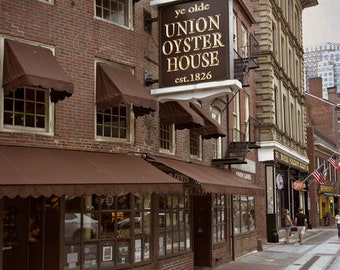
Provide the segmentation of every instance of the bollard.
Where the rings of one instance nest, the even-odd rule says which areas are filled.
[[[257,251],[263,251],[261,238],[258,238],[257,241]]]

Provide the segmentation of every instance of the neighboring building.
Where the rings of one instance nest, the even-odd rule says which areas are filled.
[[[308,192],[310,200],[309,211],[309,221],[313,227],[324,226],[329,226],[333,225],[334,217],[339,206],[338,196],[339,192],[339,174],[336,169],[339,158],[339,145],[337,141],[338,135],[338,120],[337,116],[340,109],[337,104],[329,100],[323,99],[322,86],[322,78],[314,78],[309,80],[310,91],[306,93],[307,123],[308,156],[310,161],[310,173],[309,177],[305,179],[306,188]],[[337,97],[336,89],[329,89],[329,98],[336,101]],[[311,174],[319,169],[324,178],[319,181]],[[330,163],[330,157],[334,160],[335,164]]]
[[[1,250],[0,269],[64,270],[73,269],[95,269],[192,270],[195,266],[214,267],[256,249],[258,237],[257,225],[263,226],[264,178],[256,163],[257,155],[255,108],[253,100],[256,94],[252,69],[258,67],[255,53],[256,41],[251,30],[254,19],[242,0],[229,1],[225,14],[231,14],[234,6],[234,22],[235,38],[239,43],[235,44],[235,67],[241,63],[242,71],[235,73],[231,64],[229,71],[231,84],[222,95],[200,100],[159,102],[149,91],[158,78],[159,51],[157,21],[158,11],[148,0],[74,1],[37,0],[25,1],[1,0],[0,5],[0,210]],[[226,44],[221,44],[216,32],[216,44],[226,46],[226,51],[233,50],[233,39],[228,37]],[[195,10],[209,9],[198,1],[193,1]],[[150,1],[169,5],[176,1],[156,0]],[[208,46],[211,41],[208,34],[203,38]],[[217,26],[219,21],[211,19],[212,26]],[[233,18],[228,16],[229,25],[233,25]],[[210,3],[226,2],[214,0]]]
[[[304,48],[305,71],[306,87],[306,91],[310,90],[309,83],[308,85],[309,79],[316,77],[322,77],[322,83],[323,97],[327,99],[327,89],[331,87],[336,87],[340,92],[340,44],[338,43],[324,42],[326,43],[311,46]]]
[[[308,210],[308,197],[306,191],[294,191],[293,182],[308,176],[308,164],[306,134],[306,116],[303,68],[302,25],[302,13],[304,9],[318,4],[316,0],[264,1],[250,1],[245,1],[256,21],[255,37],[259,42],[259,48],[258,63],[260,68],[256,70],[256,107],[257,111],[256,118],[261,122],[260,129],[260,148],[258,152],[258,160],[265,165],[265,179],[267,191],[266,210],[267,224],[266,228],[268,241],[273,242],[278,241],[276,233],[281,226],[281,217],[283,209],[289,209],[293,217],[300,206]]]

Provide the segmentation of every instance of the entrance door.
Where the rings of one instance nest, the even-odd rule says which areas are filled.
[[[2,269],[26,269],[26,263],[27,259],[26,255],[27,235],[27,199],[15,198],[17,199],[11,199],[3,198],[3,228],[2,235],[3,239],[2,256],[3,262]]]
[[[212,208],[211,204],[212,204],[211,196],[193,196],[193,219],[194,241],[194,266],[211,266],[212,248],[212,214],[211,210]]]

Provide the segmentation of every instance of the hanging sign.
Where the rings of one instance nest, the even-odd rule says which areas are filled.
[[[293,189],[299,191],[305,188],[305,183],[304,183],[300,180],[295,180],[293,183]]]
[[[230,79],[228,74],[230,69],[229,43],[229,22],[228,1],[222,0],[206,0],[202,1],[192,1],[163,6],[159,10],[160,52],[160,74],[159,83],[161,87],[169,87]]]
[[[276,184],[278,189],[282,189],[284,187],[284,183],[283,178],[281,174],[277,174],[276,179]]]

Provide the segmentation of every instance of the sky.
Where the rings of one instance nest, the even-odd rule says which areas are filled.
[[[340,0],[318,0],[318,5],[313,7],[307,8],[303,10],[303,46],[305,47],[322,43],[329,42],[335,42],[340,43]]]

